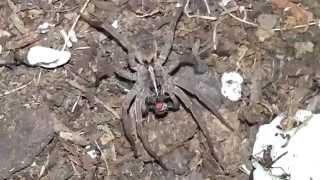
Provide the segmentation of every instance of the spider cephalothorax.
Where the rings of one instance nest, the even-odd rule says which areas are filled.
[[[197,48],[194,48],[192,54],[185,56],[185,59],[173,61],[178,63],[166,63],[167,59],[171,51],[176,25],[183,11],[183,4],[178,10],[170,25],[171,31],[166,38],[164,46],[158,56],[156,40],[153,38],[152,34],[147,32],[139,33],[139,42],[131,43],[125,35],[120,34],[110,25],[92,21],[85,17],[83,19],[98,30],[110,35],[119,42],[122,47],[126,49],[129,57],[128,62],[129,66],[134,72],[125,71],[121,69],[117,69],[116,74],[136,83],[126,96],[122,104],[121,116],[125,135],[136,153],[136,144],[139,139],[147,152],[165,169],[169,169],[163,162],[161,158],[149,147],[148,140],[143,136],[142,129],[142,122],[145,116],[149,116],[151,113],[162,116],[168,113],[178,110],[179,104],[182,103],[187,110],[191,113],[207,140],[212,156],[217,160],[213,147],[213,141],[209,135],[209,131],[204,124],[201,109],[206,108],[219,118],[230,131],[234,130],[224,120],[222,116],[217,111],[215,105],[215,98],[216,94],[208,93],[209,92],[217,92],[214,86],[207,86],[203,80],[206,72],[201,69],[197,69],[201,63],[196,60],[199,58],[194,58],[195,53]],[[181,64],[192,65],[196,71],[190,72],[183,72],[186,74],[175,76],[175,72]],[[205,74],[203,76],[193,72],[200,72]],[[199,102],[194,103],[196,98]],[[200,104],[204,105],[202,108]]]

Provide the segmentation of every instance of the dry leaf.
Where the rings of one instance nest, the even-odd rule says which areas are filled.
[[[305,9],[303,6],[299,6],[289,0],[272,0],[272,4],[274,8],[277,8],[285,10],[288,14],[288,15],[285,21],[286,23],[286,28],[291,28],[298,25],[304,25],[310,23],[313,19],[313,14]],[[304,32],[309,28],[307,27],[302,31]]]

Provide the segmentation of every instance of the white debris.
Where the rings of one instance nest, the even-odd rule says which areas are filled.
[[[44,34],[48,32],[49,32],[49,28],[52,27],[56,26],[53,24],[47,23],[49,22],[44,22],[43,24],[39,25],[37,29],[38,29],[39,33]]]
[[[91,145],[87,145],[86,147],[85,145],[85,149],[88,151],[86,153],[91,157],[89,158],[96,159],[98,155],[97,149],[96,151],[94,147],[93,149]]]
[[[68,51],[61,51],[54,49],[40,46],[36,46],[31,48],[30,49],[27,56],[27,62],[29,65],[36,66],[40,66],[46,68],[54,68],[65,64],[69,61],[71,57],[71,53]]]
[[[224,7],[228,5],[232,0],[221,0],[219,3],[220,6]]]
[[[255,35],[257,36],[260,42],[263,42],[268,39],[272,37],[275,33],[275,32],[271,30],[261,29],[263,28],[258,28],[256,31]]]
[[[240,99],[241,97],[241,85],[243,81],[243,79],[241,75],[239,73],[235,72],[228,72],[230,73],[225,73],[223,74],[221,79],[222,83],[221,91],[222,95],[226,97],[232,101],[236,101]]]
[[[92,159],[96,159],[97,157],[97,151],[93,150],[88,151],[87,153]]]
[[[89,145],[85,147],[88,151],[86,153],[91,157],[89,158],[96,159],[98,155],[98,154],[96,150],[91,148],[93,147]]]
[[[298,122],[299,126],[286,130],[282,130],[276,127],[283,121],[286,120],[286,115],[282,114],[277,117],[269,124],[261,126],[256,136],[256,141],[253,148],[252,156],[254,157],[252,161],[253,166],[256,168],[253,173],[254,180],[283,180],[279,176],[287,174],[290,175],[290,180],[309,180],[311,179],[316,180],[320,179],[320,172],[318,169],[318,162],[320,162],[320,143],[318,143],[317,139],[320,135],[320,114],[313,114],[309,111],[303,110],[298,110],[293,119]],[[282,157],[272,164],[271,168],[264,168],[255,158],[262,159],[263,153],[267,146],[272,147],[270,152],[273,161],[282,155]],[[286,136],[291,138],[282,138]]]
[[[76,43],[78,42],[78,40],[75,32],[72,28],[69,32],[69,38],[71,42]]]
[[[177,8],[182,7],[182,3],[177,2],[175,7]]]
[[[246,13],[246,7],[244,6],[239,6],[239,11],[241,14]]]
[[[11,37],[12,35],[7,31],[0,29],[0,38],[5,37]]]
[[[112,25],[116,30],[119,26],[119,24],[118,20],[114,20],[116,21],[113,21]]]
[[[61,31],[60,29],[60,32],[65,42],[66,46],[70,48],[71,46],[72,48],[72,42],[70,41],[70,37],[68,37],[68,35],[66,31],[62,29]]]

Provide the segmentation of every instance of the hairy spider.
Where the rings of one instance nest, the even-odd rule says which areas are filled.
[[[150,115],[151,112],[157,115],[164,115],[170,111],[174,111],[178,109],[180,102],[190,112],[206,138],[211,153],[214,159],[218,160],[213,149],[213,141],[209,135],[209,131],[205,126],[204,119],[202,116],[201,108],[206,108],[212,113],[231,131],[233,131],[232,127],[227,124],[224,119],[218,112],[215,106],[217,94],[217,90],[215,86],[208,85],[208,73],[205,64],[197,60],[199,59],[198,55],[199,43],[196,43],[191,53],[178,60],[170,62],[166,60],[170,54],[174,38],[175,29],[178,21],[182,14],[184,3],[178,10],[170,24],[170,32],[165,42],[166,42],[158,57],[157,48],[157,43],[153,35],[146,31],[141,31],[137,36],[137,42],[133,43],[129,41],[125,35],[119,33],[111,26],[105,23],[92,20],[82,14],[82,18],[89,24],[96,29],[114,38],[128,53],[128,63],[133,73],[118,68],[115,73],[120,76],[136,83],[126,96],[121,107],[121,115],[124,132],[137,156],[136,147],[139,138],[145,149],[163,169],[169,169],[163,162],[157,153],[153,152],[146,138],[142,132],[143,129],[142,124],[144,117]],[[193,70],[186,68],[178,69],[184,65],[193,65]],[[183,73],[177,73],[177,71],[183,71]],[[200,103],[194,101],[196,98]]]

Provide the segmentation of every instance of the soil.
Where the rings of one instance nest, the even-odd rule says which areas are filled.
[[[204,88],[214,87],[207,96],[217,105],[221,114],[236,131],[231,133],[207,110],[203,108],[203,121],[209,133],[217,155],[217,160],[211,157],[206,139],[189,111],[183,108],[164,117],[148,120],[143,123],[143,129],[153,151],[162,156],[166,165],[172,169],[183,173],[179,175],[161,168],[139,143],[137,148],[143,152],[136,158],[131,147],[123,132],[120,114],[121,103],[134,84],[113,75],[115,65],[128,71],[127,62],[127,53],[115,40],[96,30],[80,19],[75,28],[78,41],[68,48],[72,55],[70,62],[54,69],[47,69],[28,65],[26,60],[28,50],[32,47],[38,45],[59,49],[63,46],[64,40],[60,32],[69,30],[86,0],[2,0],[0,6],[0,179],[47,179],[51,180],[78,179],[88,179],[123,180],[128,179],[235,180],[249,180],[249,176],[240,170],[240,166],[244,165],[251,169],[249,158],[259,125],[270,122],[277,114],[303,108],[318,112],[319,75],[317,71],[320,67],[319,58],[320,44],[319,27],[313,24],[304,28],[295,28],[296,25],[317,22],[318,4],[311,1],[295,1],[275,0],[271,2],[246,0],[242,1],[231,0],[225,8],[245,7],[245,11],[231,11],[232,15],[240,18],[236,19],[224,12],[218,3],[208,3],[211,17],[216,16],[218,20],[182,16],[176,28],[175,39],[170,57],[190,53],[196,40],[200,40],[202,49],[209,47],[200,54],[200,58],[208,64],[208,72],[212,78],[202,82]],[[154,35],[160,49],[165,42],[164,38],[170,31],[168,24],[176,10],[177,1],[129,0],[92,0],[85,9],[85,14],[90,14],[105,23],[113,24],[117,23],[117,31],[133,38],[140,32],[147,31]],[[223,72],[237,71],[244,79],[242,86],[242,98],[235,103],[220,95],[220,78]],[[191,15],[208,16],[205,0],[190,0],[188,8]],[[46,22],[50,24],[46,32],[40,33],[38,26]],[[282,12],[284,2],[291,7],[287,14]],[[282,31],[273,31],[269,29],[282,27]],[[182,67],[179,71],[189,71],[188,67]],[[182,78],[194,78],[191,73]],[[246,22],[258,23],[258,27]]]

